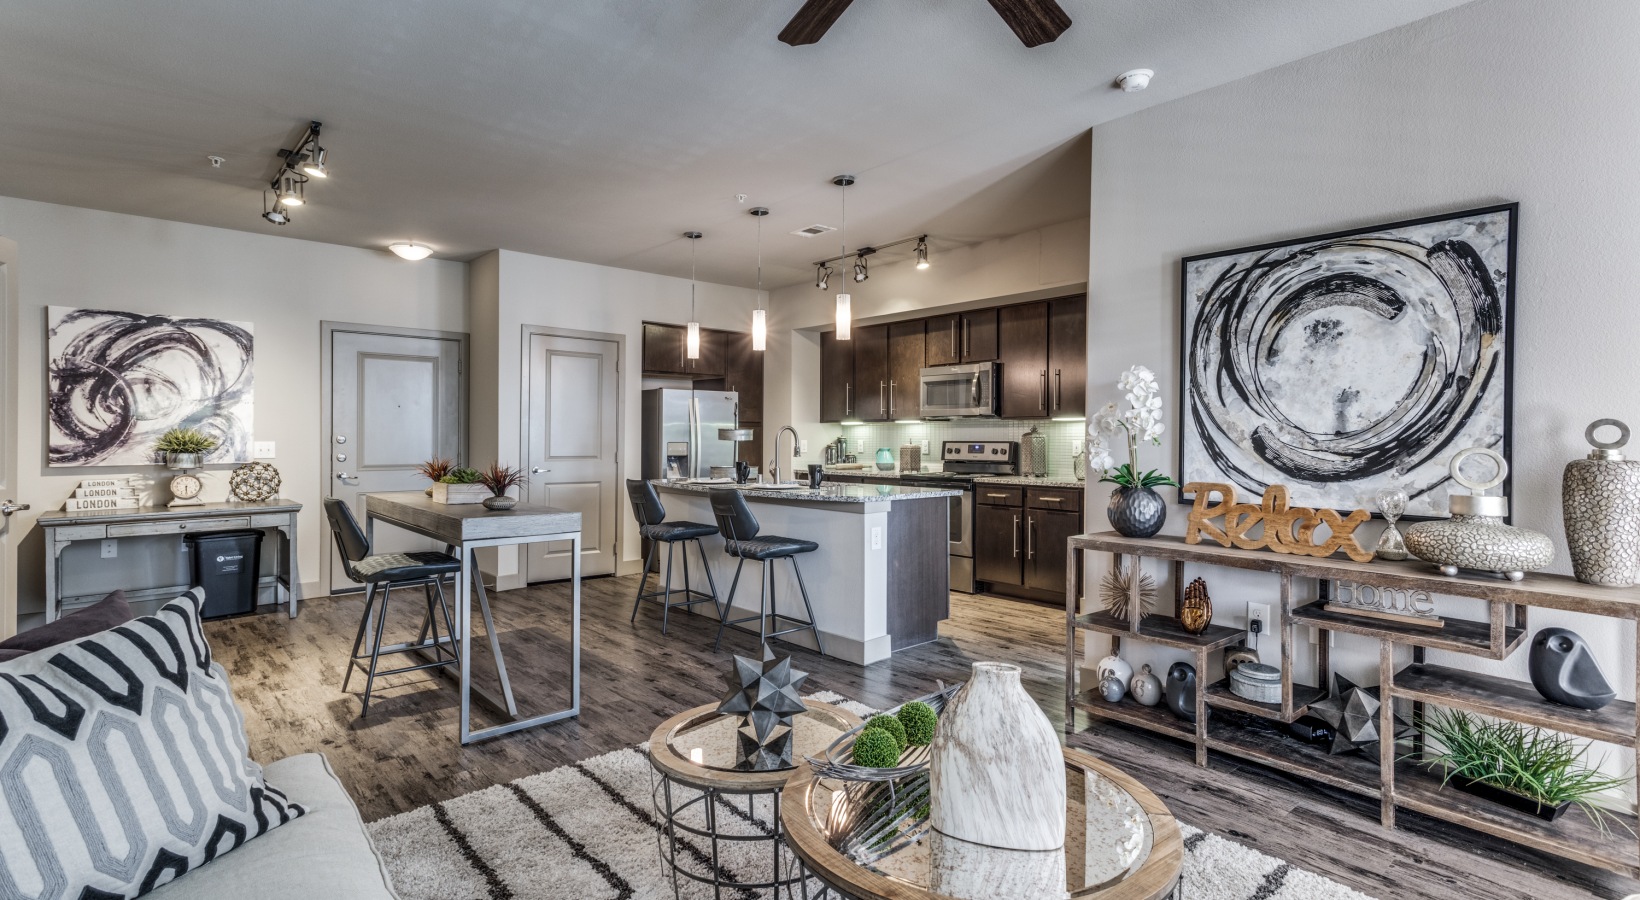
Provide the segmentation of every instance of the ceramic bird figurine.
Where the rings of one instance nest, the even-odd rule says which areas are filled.
[[[1165,689],[1165,696],[1168,708],[1179,718],[1192,723],[1196,721],[1196,704],[1197,674],[1193,665],[1178,661],[1169,669]]]
[[[1615,699],[1615,692],[1606,679],[1585,640],[1579,635],[1565,628],[1552,627],[1540,630],[1533,639],[1529,660],[1529,668],[1533,685],[1546,699],[1559,704],[1590,710],[1600,709]]]

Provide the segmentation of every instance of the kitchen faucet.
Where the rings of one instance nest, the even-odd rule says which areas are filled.
[[[782,469],[778,464],[781,458],[780,453],[780,438],[783,433],[790,432],[792,436],[792,457],[795,458],[799,456],[800,439],[795,429],[788,425],[782,427],[775,437],[775,454],[770,469],[774,484],[781,484]]]

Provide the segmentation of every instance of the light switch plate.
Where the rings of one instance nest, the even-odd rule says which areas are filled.
[[[883,545],[882,527],[873,527],[871,530],[871,549],[876,550],[881,550]]]
[[[799,442],[799,455],[806,456],[808,453],[808,441],[805,439]]]
[[[253,458],[258,459],[271,459],[276,457],[275,442],[271,441],[259,441],[253,443]]]
[[[101,558],[117,558],[118,554],[118,544],[117,539],[105,539],[101,541]]]

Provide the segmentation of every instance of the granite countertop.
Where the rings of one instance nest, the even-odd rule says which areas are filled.
[[[729,484],[696,483],[680,484],[655,481],[657,489],[704,494],[715,489],[738,489],[749,500],[776,500],[829,503],[862,503],[960,496],[963,491],[890,485],[828,484],[818,491],[805,488],[783,490],[761,489],[754,486],[742,488]]]
[[[1076,489],[1080,490],[1086,487],[1086,482],[1076,480],[1072,477],[1063,477],[1049,476],[1045,477],[1023,476],[1002,476],[981,476],[975,481],[986,484],[1021,485],[1025,486]]]

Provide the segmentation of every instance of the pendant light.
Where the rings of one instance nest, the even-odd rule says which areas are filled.
[[[836,294],[836,305],[835,316],[837,340],[851,340],[851,296],[846,291]],[[846,256],[846,188],[855,182],[854,176],[841,175],[834,178],[833,183],[842,189],[840,234],[842,254]]]
[[[766,350],[766,311],[763,307],[763,293],[761,278],[761,225],[763,218],[769,214],[767,207],[757,207],[750,210],[750,214],[757,218],[757,307],[753,310],[752,323],[752,351],[759,352]]]
[[[695,243],[704,235],[697,231],[689,231],[682,235],[691,241],[691,305],[690,318],[687,324],[686,349],[686,357],[691,360],[698,360],[700,356],[700,325],[696,318],[696,262]]]

